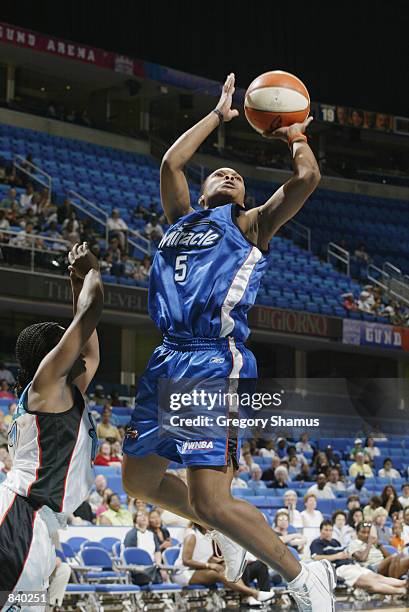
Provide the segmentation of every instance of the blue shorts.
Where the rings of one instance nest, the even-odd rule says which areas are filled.
[[[248,379],[257,379],[256,361],[252,352],[241,343],[229,338],[214,339],[200,338],[184,340],[164,337],[163,344],[154,351],[144,374],[139,381],[134,411],[124,439],[123,452],[131,456],[144,457],[152,453],[187,466],[226,466],[232,460],[234,464],[238,464],[240,449],[239,436],[233,437],[227,426],[223,431],[223,435],[218,434],[216,438],[208,437],[204,439],[190,441],[163,434],[159,421],[158,398],[158,379],[171,379],[172,383],[185,379],[217,379],[221,380]]]

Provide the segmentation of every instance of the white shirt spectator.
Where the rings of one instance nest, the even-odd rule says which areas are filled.
[[[317,499],[335,499],[335,495],[330,485],[328,483],[321,489],[319,488],[317,483],[313,485],[308,489],[307,493],[311,493],[315,495]]]
[[[297,453],[302,454],[305,452],[313,452],[313,449],[311,445],[308,441],[304,442],[300,441],[295,444]]]
[[[320,525],[324,518],[322,514],[319,510],[313,510],[311,513],[304,510],[301,513],[303,524],[303,534],[307,539],[310,544],[313,540],[319,537],[320,533]]]
[[[374,447],[365,447],[365,449],[364,449],[366,453],[370,458],[372,460],[376,457],[380,456],[381,454],[380,450],[378,447],[372,446]]]
[[[378,471],[378,476],[381,478],[386,478],[397,479],[402,478],[400,474],[396,469],[392,468],[388,470],[387,469],[383,468]]]
[[[141,548],[146,551],[150,554],[153,559],[155,551],[155,542],[153,532],[148,529],[144,532],[140,530],[138,530],[137,536],[138,548]]]
[[[398,500],[404,509],[408,507],[409,507],[409,496],[402,495],[400,496],[399,496]]]
[[[370,299],[370,293],[366,291],[362,291],[360,295],[360,297],[358,301],[358,306],[359,310],[366,312],[371,312],[372,306]]]
[[[348,525],[344,525],[341,529],[334,525],[333,526],[333,533],[332,538],[339,541],[342,546],[348,546],[351,540],[356,538],[356,531],[352,527]]]
[[[107,226],[109,231],[127,231],[128,229],[127,223],[121,218],[115,218],[109,217],[107,221]]]
[[[272,458],[276,456],[274,449],[261,448],[259,451],[259,456],[263,457]]]
[[[22,193],[20,197],[20,206],[22,210],[22,212],[26,212],[31,205],[31,203],[34,193],[26,194],[28,193]]]
[[[187,519],[167,510],[164,510],[161,515],[162,522],[164,526],[169,527],[186,527],[189,525],[190,521]]]
[[[238,477],[234,477],[232,480],[231,485],[231,489],[238,488],[248,488],[248,486],[247,484],[242,478]]]

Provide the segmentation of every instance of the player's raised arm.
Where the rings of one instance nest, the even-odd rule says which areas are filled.
[[[220,99],[215,109],[181,136],[163,156],[160,172],[160,186],[162,206],[169,223],[173,223],[180,217],[193,210],[190,205],[190,199],[188,185],[183,170],[185,166],[200,146],[215,128],[219,126],[221,121],[229,121],[238,115],[238,110],[231,110],[232,98],[234,91],[235,76],[232,72],[225,81]]]
[[[55,348],[48,353],[39,366],[33,380],[32,391],[41,395],[53,385],[65,384],[65,380],[71,374],[72,380],[77,382],[77,378],[72,371],[75,363],[83,357],[86,368],[89,348],[94,358],[93,369],[95,365],[95,345],[92,338],[101,315],[103,306],[103,287],[98,262],[89,250],[86,244],[80,246],[76,245],[70,255],[70,263],[79,277],[84,276],[82,287],[79,293],[76,306],[76,312],[72,322]],[[78,374],[83,375],[83,367],[80,367]],[[84,378],[82,388],[85,389],[86,379]],[[91,340],[92,347],[88,344]]]
[[[312,120],[311,116],[302,123],[297,123],[291,126],[281,128],[272,132],[263,134],[268,138],[275,138],[283,140],[289,145],[293,159],[293,176],[283,185],[279,188],[265,204],[246,213],[247,223],[257,227],[257,243],[260,248],[267,249],[268,243],[281,226],[297,214],[306,200],[318,185],[321,177],[317,162],[304,134],[306,129]]]

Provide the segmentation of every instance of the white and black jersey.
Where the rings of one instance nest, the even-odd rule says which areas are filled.
[[[29,385],[22,394],[9,433],[9,450],[13,460],[13,466],[6,479],[0,486],[0,610],[5,603],[8,593],[21,590],[41,591],[47,588],[49,577],[55,567],[55,551],[50,537],[52,520],[58,524],[54,517],[62,517],[75,511],[86,498],[93,483],[93,471],[92,466],[97,447],[96,430],[81,393],[74,386],[74,403],[70,409],[61,413],[49,413],[30,411],[27,401]]]
[[[4,484],[12,491],[26,498],[33,507],[49,506],[54,512],[69,514],[76,510],[87,496],[92,485],[94,477],[92,466],[97,444],[97,436],[94,424],[78,388],[74,386],[74,405],[68,410],[61,413],[50,413],[30,411],[27,402],[29,385],[20,397],[17,410],[8,437],[9,452],[13,460],[13,466]]]

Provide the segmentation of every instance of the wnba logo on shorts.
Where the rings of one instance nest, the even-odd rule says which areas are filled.
[[[181,454],[191,453],[190,452],[198,450],[206,450],[213,449],[213,442],[204,440],[202,441],[191,441],[189,442],[187,441],[182,444]]]
[[[133,429],[132,427],[128,426],[126,429],[125,437],[128,438],[132,439],[136,439],[139,437],[139,433],[137,429]]]

